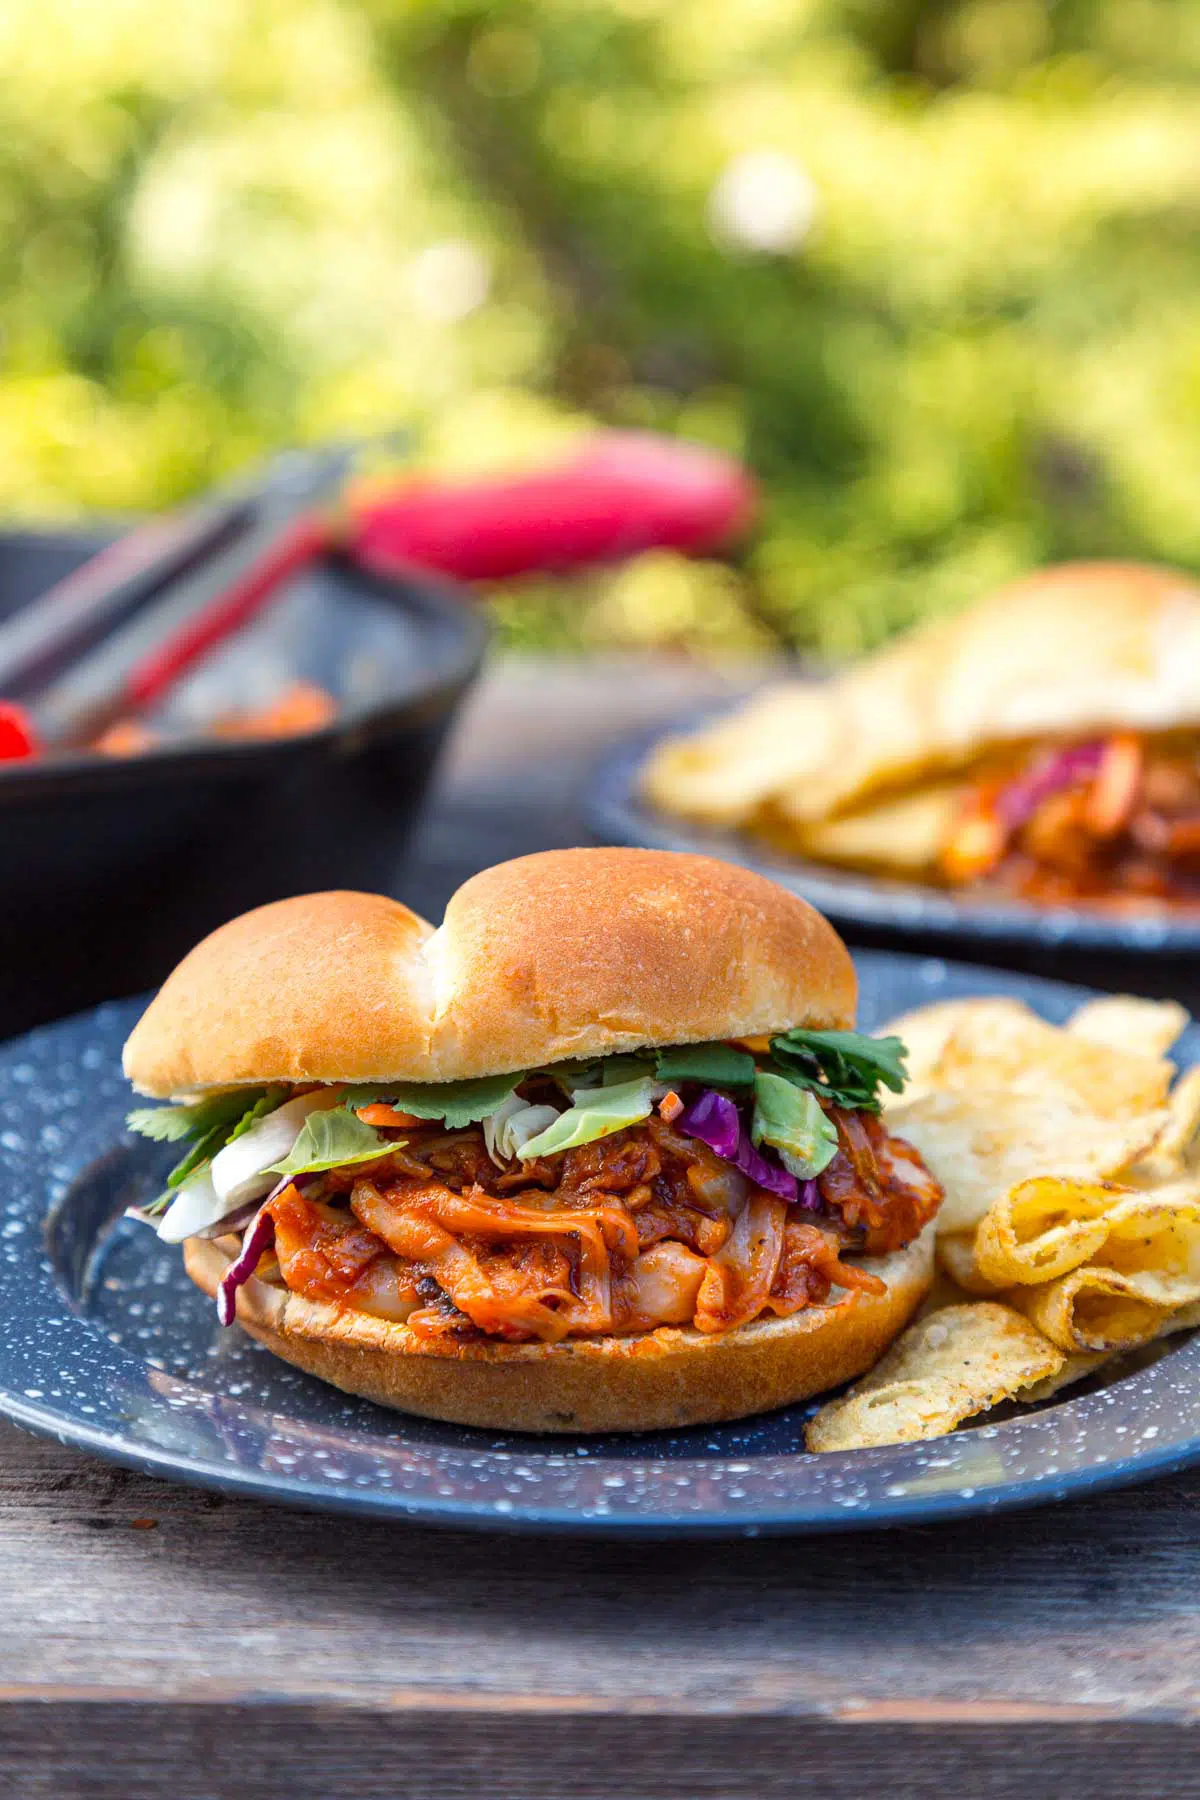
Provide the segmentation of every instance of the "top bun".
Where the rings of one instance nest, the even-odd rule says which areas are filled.
[[[486,869],[456,891],[437,930],[398,902],[376,895],[330,891],[259,907],[213,932],[182,960],[143,1015],[124,1048],[124,1071],[140,1092],[159,1097],[245,1083],[461,1079],[653,1045],[756,1036],[797,1026],[840,1029],[853,1023],[857,983],[848,952],[833,928],[800,897],[745,869],[699,856],[645,850],[600,848],[545,852]]]

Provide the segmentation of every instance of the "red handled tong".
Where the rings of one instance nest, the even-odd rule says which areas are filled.
[[[450,484],[404,479],[345,504],[343,495],[353,453],[342,449],[281,458],[253,499],[241,490],[172,521],[156,521],[99,555],[0,632],[0,692],[19,696],[26,704],[0,703],[0,760],[35,755],[43,747],[80,745],[113,718],[143,709],[162,697],[187,669],[256,616],[290,577],[322,555],[338,552],[383,575],[430,569],[466,581],[491,581],[620,560],[654,546],[700,555],[724,547],[748,528],[758,505],[754,484],[740,465],[715,452],[647,434],[606,433],[587,440],[557,467],[505,478]],[[32,694],[27,690],[40,669],[73,646],[88,648],[99,630],[132,615],[136,621],[117,636],[119,667],[102,646]]]

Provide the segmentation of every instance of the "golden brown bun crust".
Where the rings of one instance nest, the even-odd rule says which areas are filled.
[[[431,1351],[404,1326],[314,1302],[253,1279],[238,1292],[238,1320],[249,1333],[283,1359],[349,1393],[420,1416],[491,1429],[539,1432],[641,1431],[738,1419],[811,1397],[866,1372],[906,1324],[929,1289],[933,1268],[933,1233],[929,1227],[907,1250],[863,1263],[887,1281],[887,1292],[879,1298],[860,1292],[783,1319],[769,1317],[716,1336],[673,1326],[640,1336],[568,1341],[557,1345],[477,1343]],[[237,1241],[190,1239],[184,1245],[186,1272],[210,1296],[229,1265]]]
[[[125,1075],[143,1092],[161,1097],[201,1088],[267,1081],[367,1079],[419,1063],[428,1053],[429,1029],[425,991],[414,991],[414,975],[421,977],[420,947],[434,929],[401,904],[381,896],[349,892],[331,892],[285,899],[241,915],[206,937],[172,972],[134,1029],[123,1050]]]
[[[647,850],[597,848],[542,853],[490,868],[467,882],[450,900],[441,933],[443,1003],[436,1051],[441,1068],[466,1076],[658,1044],[756,1035],[794,1025],[841,1027],[853,1021],[857,983],[849,955],[833,928],[801,898],[749,870],[707,858]]]
[[[851,959],[834,929],[802,899],[751,871],[702,857],[632,849],[552,851],[506,863],[472,878],[452,898],[439,931],[390,899],[347,893],[315,894],[265,906],[222,927],[188,954],[152,1002],[125,1047],[125,1072],[142,1092],[163,1096],[205,1087],[269,1081],[454,1080],[650,1045],[752,1036],[796,1026],[839,1028],[853,1023],[857,986]]]

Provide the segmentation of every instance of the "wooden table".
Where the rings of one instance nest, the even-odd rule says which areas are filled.
[[[0,1446],[0,1795],[13,1800],[410,1800],[774,1800],[775,1796],[1101,1797],[1150,1800],[1199,1792],[1200,1710],[1200,1479],[1168,1481],[1083,1504],[957,1525],[802,1541],[628,1545],[455,1535],[297,1514],[162,1484],[2,1427]],[[404,895],[433,915],[468,870],[514,852],[579,839],[574,797],[581,772],[604,739],[723,689],[724,681],[681,668],[571,670],[501,665],[474,701],[415,853]]]

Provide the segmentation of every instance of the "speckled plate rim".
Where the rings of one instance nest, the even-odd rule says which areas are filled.
[[[29,1432],[144,1474],[231,1497],[253,1499],[300,1510],[395,1521],[449,1530],[634,1539],[719,1539],[818,1535],[920,1525],[1032,1508],[1101,1494],[1185,1471],[1200,1462],[1200,1440],[1138,1452],[1123,1460],[1060,1475],[1038,1475],[994,1493],[966,1486],[939,1495],[907,1493],[836,1512],[799,1506],[742,1517],[708,1517],[646,1511],[626,1515],[579,1506],[504,1508],[496,1503],[366,1495],[281,1476],[267,1476],[163,1453],[132,1450],[124,1440],[101,1429],[62,1425],[56,1416],[0,1389],[0,1415]],[[1030,1421],[1012,1421],[1008,1425],[980,1428],[993,1431],[1025,1429]],[[872,1450],[851,1455],[878,1461],[887,1453]],[[974,1432],[939,1442],[946,1446],[979,1435]],[[671,1470],[690,1473],[687,1463],[677,1463]],[[1199,1360],[1192,1355],[1189,1366],[1195,1375]]]
[[[152,1370],[134,1349],[109,1341],[71,1299],[46,1251],[46,1219],[68,1201],[81,1172],[114,1155],[126,1098],[116,1052],[138,1006],[127,1002],[49,1026],[0,1048],[0,1300],[10,1325],[0,1342],[0,1413],[23,1427],[142,1471],[223,1492],[313,1509],[457,1528],[639,1537],[727,1537],[809,1533],[928,1522],[1077,1497],[1188,1467],[1200,1460],[1200,1334],[1107,1387],[1007,1422],[987,1424],[929,1443],[814,1458],[799,1448],[799,1409],[752,1423],[770,1441],[783,1429],[789,1449],[669,1456],[660,1448],[677,1434],[618,1440],[510,1439],[441,1427],[453,1440],[430,1442],[423,1423],[361,1406],[388,1435],[322,1423],[291,1402],[281,1410],[246,1403],[214,1382]],[[1062,1017],[1091,991],[1043,980],[881,951],[858,958],[869,1018],[871,993],[889,987],[888,1007],[970,992],[1021,993],[1050,1017]],[[44,1129],[33,1147],[11,1125],[26,1112],[40,1075],[49,1118],[66,1091],[86,1111],[87,1127],[66,1148]],[[1180,1060],[1200,1060],[1200,1029],[1190,1027]],[[89,1093],[104,1089],[92,1112]]]
[[[931,886],[846,871],[777,853],[738,832],[704,828],[660,813],[640,798],[637,778],[640,767],[655,745],[665,738],[713,720],[729,708],[690,713],[667,726],[659,726],[629,738],[597,762],[584,788],[583,803],[589,829],[602,842],[708,854],[761,872],[798,893],[836,921],[895,932],[962,941],[965,952],[992,944],[1055,946],[1156,956],[1200,953],[1200,918],[1116,916],[1097,909],[1035,906],[1019,902],[957,896]]]

